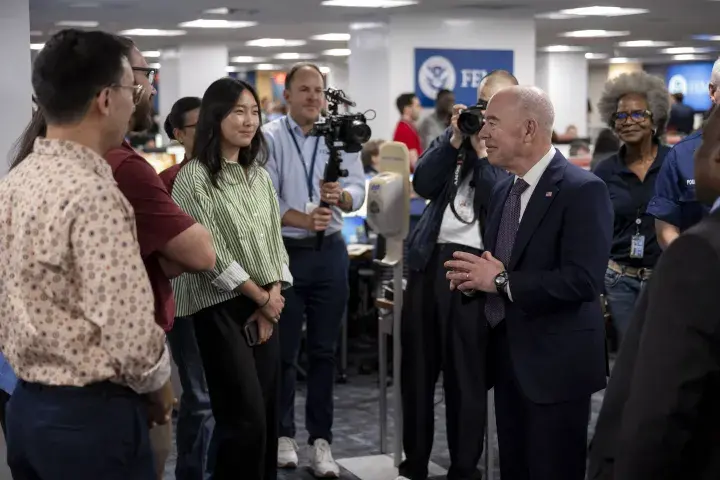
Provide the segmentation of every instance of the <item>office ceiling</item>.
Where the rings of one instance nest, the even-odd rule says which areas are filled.
[[[51,33],[61,28],[55,24],[61,21],[97,21],[101,29],[116,32],[136,28],[178,29],[179,23],[202,18],[216,18],[230,20],[249,20],[259,22],[257,26],[238,29],[206,29],[182,28],[188,33],[181,37],[134,37],[143,50],[157,50],[176,46],[180,43],[226,43],[232,56],[238,55],[268,58],[271,63],[284,63],[271,58],[276,54],[290,52],[318,54],[327,49],[347,48],[347,41],[320,41],[308,40],[313,35],[331,33],[350,33],[350,24],[357,22],[377,22],[385,20],[390,14],[423,13],[437,15],[438,20],[464,18],[473,15],[500,15],[519,16],[536,15],[565,9],[598,5],[649,9],[647,14],[616,17],[590,17],[566,19],[537,19],[537,48],[552,45],[568,45],[584,47],[587,52],[606,55],[606,59],[596,61],[607,62],[610,57],[638,58],[648,63],[667,63],[673,60],[671,55],[660,53],[660,48],[625,48],[617,46],[617,42],[633,40],[651,40],[669,42],[675,47],[696,47],[709,49],[701,54],[713,59],[720,55],[720,41],[692,40],[694,35],[720,35],[720,0],[465,0],[422,0],[415,6],[387,9],[320,7],[321,0],[161,0],[30,0],[32,37],[30,42],[43,43]],[[587,29],[600,30],[629,31],[631,35],[615,38],[562,38],[562,32]],[[308,41],[304,46],[276,48],[247,47],[244,42],[260,38],[281,38]],[[228,7],[236,10],[228,15],[206,15],[203,10],[214,7]]]

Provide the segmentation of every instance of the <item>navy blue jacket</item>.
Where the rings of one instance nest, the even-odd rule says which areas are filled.
[[[520,223],[507,270],[512,301],[505,299],[505,319],[513,369],[521,390],[530,401],[541,404],[553,404],[584,398],[606,387],[605,327],[600,301],[613,235],[613,210],[607,187],[597,176],[570,163],[558,151],[535,187]],[[514,179],[510,178],[498,184],[492,195],[485,238],[487,251],[494,252],[503,208]]]
[[[414,271],[424,271],[431,256],[438,237],[443,217],[449,203],[453,189],[452,180],[455,172],[458,150],[451,145],[450,140],[453,130],[449,127],[444,134],[434,140],[418,160],[413,179],[413,186],[416,193],[430,202],[408,239],[408,267]],[[469,151],[466,156],[460,178],[464,178],[472,172],[475,191],[474,210],[478,215],[482,238],[484,239],[484,225],[491,193],[493,188],[499,180],[510,177],[507,172],[491,165],[486,158],[479,159],[474,151]]]

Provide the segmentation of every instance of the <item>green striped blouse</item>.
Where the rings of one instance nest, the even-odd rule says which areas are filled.
[[[186,316],[241,295],[235,290],[250,278],[261,287],[281,280],[285,287],[291,285],[292,279],[288,266],[289,259],[281,235],[281,221],[277,196],[270,178],[264,168],[253,166],[246,171],[237,163],[225,161],[218,180],[219,188],[212,186],[208,169],[196,160],[192,160],[183,167],[178,174],[172,190],[172,197],[180,207],[211,232],[216,253],[216,265],[213,271],[198,273],[186,273],[172,280],[176,305],[176,316]]]

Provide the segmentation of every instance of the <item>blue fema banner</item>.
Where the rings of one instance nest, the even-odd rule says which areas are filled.
[[[670,93],[682,93],[684,97],[683,103],[700,112],[708,110],[712,104],[709,94],[708,86],[712,72],[713,62],[707,62],[705,63],[693,63],[677,64],[669,66],[666,73],[666,80]]]
[[[416,48],[415,53],[415,93],[419,99],[422,106],[428,108],[434,106],[437,92],[443,88],[454,92],[457,104],[474,105],[477,101],[477,88],[482,78],[491,71],[501,69],[513,72],[514,51],[510,50],[490,50],[438,49]]]

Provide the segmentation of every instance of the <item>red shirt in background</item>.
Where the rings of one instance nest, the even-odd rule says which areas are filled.
[[[122,146],[108,152],[105,157],[112,170],[119,188],[130,203],[134,210],[141,253],[154,293],[156,322],[167,331],[171,330],[175,314],[175,307],[172,287],[159,262],[160,250],[172,239],[196,223],[193,218],[182,211],[171,198],[164,184],[153,167],[132,148],[128,143],[124,142]]]
[[[401,120],[397,125],[394,133],[393,140],[405,144],[410,151],[414,149],[417,151],[418,157],[423,153],[423,150],[420,137],[414,125]]]
[[[165,185],[167,191],[171,194],[174,183],[177,176],[180,170],[189,160],[188,158],[184,158],[182,162],[174,165],[161,172],[159,176]]]

